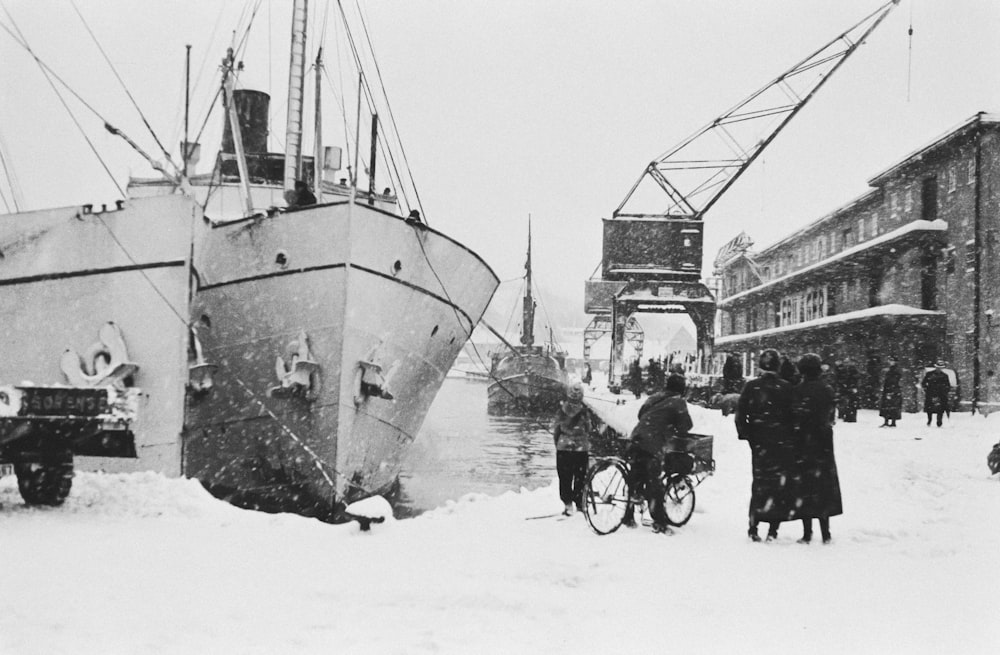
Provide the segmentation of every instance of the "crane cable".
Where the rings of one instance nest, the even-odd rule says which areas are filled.
[[[910,102],[911,92],[912,53],[913,37],[913,6],[915,0],[911,0],[910,5],[910,13],[908,31],[908,49],[907,72],[907,102]]]

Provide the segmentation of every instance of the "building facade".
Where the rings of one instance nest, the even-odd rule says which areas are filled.
[[[960,408],[987,410],[1000,407],[1000,314],[1000,243],[1000,114],[980,113],[869,180],[871,191],[759,252],[751,251],[752,242],[741,234],[718,254],[715,273],[719,277],[718,315],[713,366],[720,370],[728,353],[742,358],[744,370],[753,375],[757,355],[765,348],[775,348],[792,358],[814,351],[831,364],[853,363],[861,373],[861,406],[876,408],[887,356],[896,356],[903,371],[904,409],[918,410],[920,380],[926,366],[943,358],[956,373]]]

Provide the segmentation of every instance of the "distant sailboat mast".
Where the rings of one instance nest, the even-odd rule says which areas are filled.
[[[302,153],[302,133],[306,46],[306,33],[308,10],[308,0],[295,0],[293,6],[287,109],[284,179],[284,191],[292,191],[299,176]]]
[[[525,293],[523,301],[523,322],[521,340],[522,345],[529,347],[533,346],[534,342],[534,301],[532,295],[531,245],[531,223],[529,214],[528,246],[527,251],[525,283]]]

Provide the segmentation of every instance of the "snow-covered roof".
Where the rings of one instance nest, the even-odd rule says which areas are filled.
[[[748,339],[782,333],[849,322],[881,316],[939,316],[944,317],[945,313],[941,311],[925,310],[899,304],[890,304],[839,314],[833,315],[785,326],[771,328],[754,332],[726,336],[715,339],[715,346],[733,343]]]
[[[878,186],[891,176],[907,165],[919,161],[925,156],[945,143],[957,137],[974,126],[985,123],[1000,124],[1000,114],[984,112],[979,112],[962,123],[952,128],[929,143],[912,152],[896,163],[869,179],[869,185]]]
[[[753,287],[719,300],[717,304],[720,307],[731,304],[737,300],[790,280],[834,263],[899,238],[907,234],[919,231],[945,231],[949,228],[947,222],[941,219],[930,221],[921,219],[909,222],[889,232],[846,249],[803,268],[796,270]]]

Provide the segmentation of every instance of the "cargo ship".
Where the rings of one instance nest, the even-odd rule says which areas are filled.
[[[296,0],[291,10],[292,30],[284,152],[268,152],[269,95],[235,87],[242,67],[230,49],[220,69],[225,126],[221,147],[210,172],[191,174],[198,148],[184,139],[181,165],[155,179],[130,179],[126,197],[111,206],[68,207],[0,215],[0,312],[13,319],[0,334],[3,382],[139,389],[135,431],[136,460],[81,459],[76,467],[104,470],[151,470],[197,478],[212,493],[242,507],[342,520],[346,504],[371,496],[390,493],[397,483],[402,453],[416,435],[446,375],[493,296],[499,279],[478,254],[430,225],[396,188],[405,178],[387,173],[387,187],[375,190],[378,114],[371,114],[371,159],[359,167],[356,156],[346,178],[327,179],[339,166],[339,150],[316,143],[311,158],[302,152],[308,2]],[[321,46],[314,61],[317,79],[322,72]],[[360,188],[359,169],[369,173],[367,189]]]

